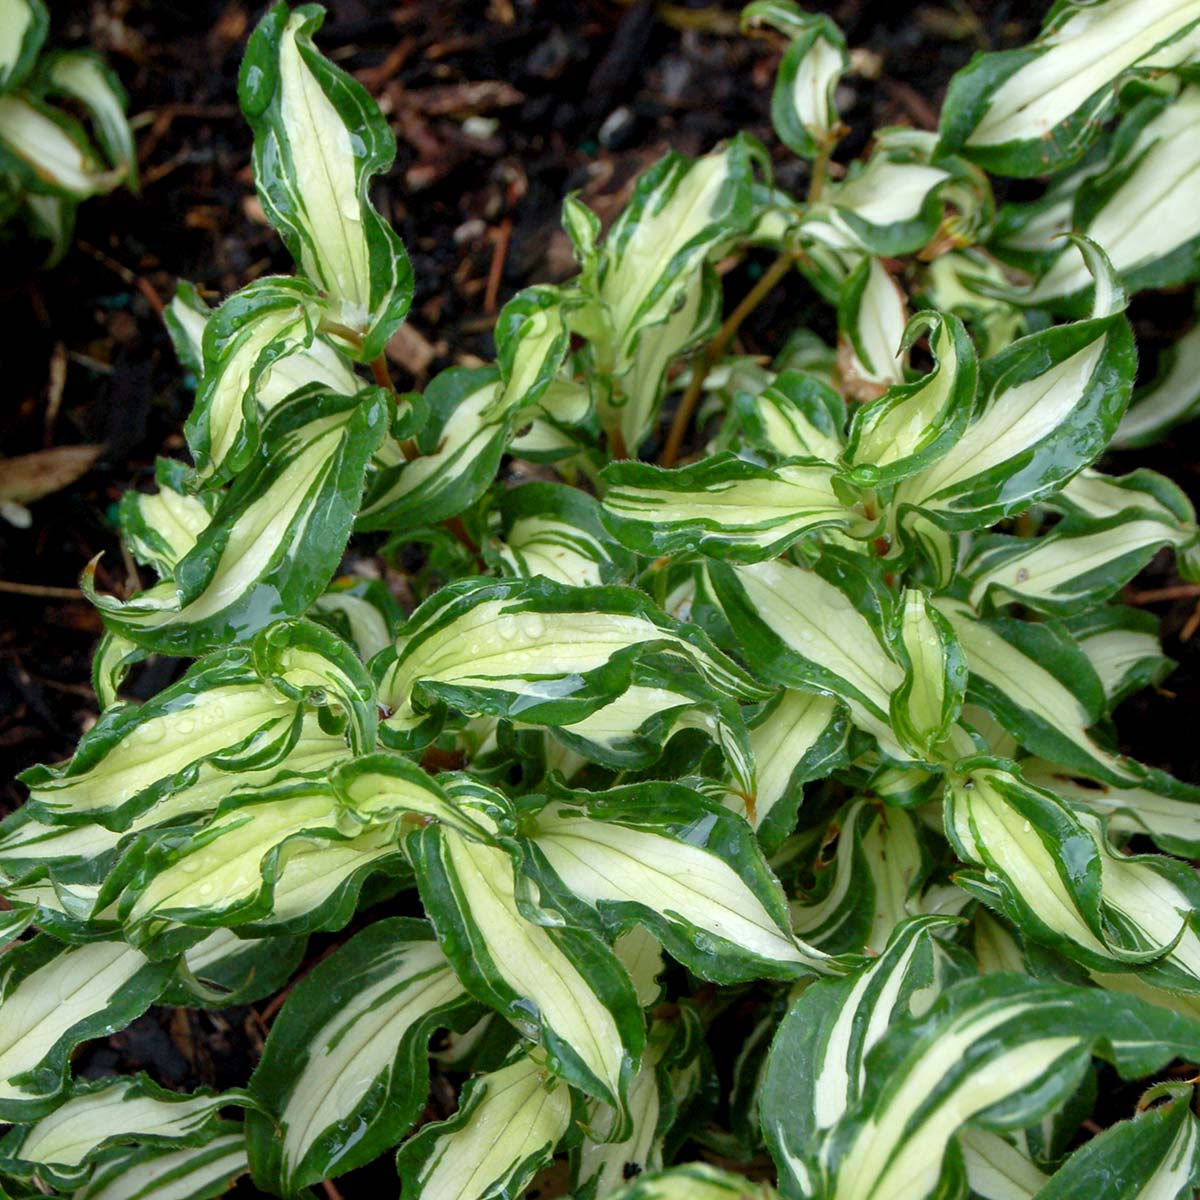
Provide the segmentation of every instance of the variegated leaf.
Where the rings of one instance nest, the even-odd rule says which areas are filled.
[[[878,959],[846,979],[819,981],[809,986],[793,1003],[773,1042],[762,1089],[762,1123],[767,1143],[778,1166],[781,1190],[787,1198],[821,1195],[820,1145],[860,1100],[872,1097],[865,1086],[864,1060],[892,1023],[907,1015],[921,1017],[945,988],[962,975],[962,967],[935,935],[954,927],[946,918],[922,917],[901,924]]]
[[[46,35],[48,24],[48,14],[43,0],[1,0],[0,5],[0,93],[7,92],[20,85],[33,66]]]
[[[827,956],[798,941],[791,932],[781,892],[745,824],[722,807],[679,785],[656,783],[597,793],[574,793],[565,803],[552,799],[524,829],[551,901],[570,913],[580,900],[596,910],[608,931],[615,934],[637,922],[645,924],[668,951],[701,977],[724,983],[763,977],[787,978],[831,968]]]
[[[171,974],[173,963],[152,963],[140,952],[118,941],[95,941],[79,946],[65,946],[43,934],[30,942],[6,949],[0,956],[0,1121],[19,1122],[35,1119],[55,1108],[64,1088],[69,1056],[79,1043],[123,1027],[146,1010],[158,998]]]
[[[962,1160],[948,1153],[956,1130],[974,1121],[997,1133],[1028,1126],[1073,1092],[1093,1053],[1111,1062],[1125,1079],[1148,1075],[1176,1056],[1196,1057],[1200,1024],[1132,999],[1097,990],[1041,983],[1024,976],[997,975],[963,981],[942,994],[923,1017],[895,1023],[868,1057],[861,1101],[834,1127],[822,1156],[819,1195],[834,1200],[879,1200],[894,1196],[923,1200],[962,1186]]]
[[[412,295],[412,271],[405,249],[389,223],[371,206],[367,193],[372,177],[391,166],[396,144],[385,119],[358,82],[318,53],[311,41],[325,16],[322,9],[309,3],[290,11],[281,3],[270,10],[250,38],[239,78],[239,100],[255,134],[255,178],[263,209],[279,231],[304,275],[327,298],[329,330],[339,335],[353,356],[367,362],[377,357],[406,314]]]
[[[1046,175],[1077,160],[1096,136],[1115,105],[1118,86],[1128,72],[1175,67],[1195,58],[1200,6],[1188,0],[1103,0],[1095,4],[1053,6],[1039,38],[1024,48],[981,55],[956,76],[945,103],[941,127],[943,146],[963,153],[993,172],[1019,176]]]
[[[92,1164],[112,1155],[105,1152],[124,1143],[161,1147],[198,1146],[208,1141],[222,1108],[249,1104],[244,1092],[215,1093],[204,1091],[189,1094],[166,1091],[144,1075],[100,1079],[74,1086],[70,1099],[31,1126],[14,1129],[0,1143],[0,1170],[22,1175],[36,1171],[40,1178],[61,1188],[73,1187],[87,1180]]]
[[[549,1071],[538,1055],[523,1054],[499,1070],[476,1077],[464,1090],[458,1112],[448,1120],[428,1125],[402,1148],[398,1161],[404,1196],[429,1200],[519,1200],[537,1169],[547,1163],[570,1125],[572,1105],[568,1086]]]
[[[431,826],[406,840],[424,904],[438,934],[439,942],[469,992],[510,1019],[525,1036],[544,1045],[551,1068],[575,1086],[613,1106],[623,1108],[629,1082],[641,1056],[644,1034],[641,1012],[631,981],[606,944],[598,937],[577,928],[536,924],[520,911],[513,860],[505,849],[470,840],[447,827]]]
[[[428,1087],[427,1044],[433,1031],[445,1025],[464,1031],[478,1014],[439,948],[427,923],[399,918],[377,921],[337,950],[296,986],[274,1023],[249,1088],[266,1112],[250,1114],[247,1137],[253,1175],[259,1186],[286,1196],[363,1164],[398,1142],[424,1106]]]
[[[172,578],[124,602],[95,593],[90,570],[81,582],[102,612],[107,626],[148,648],[166,653],[195,654],[251,634],[277,618],[302,613],[327,585],[340,560],[360,499],[367,462],[382,438],[387,415],[384,397],[372,391],[364,397],[347,397],[308,389],[278,407],[264,425],[262,451],[252,466],[239,477],[192,548],[177,564]]]
[[[602,477],[608,486],[604,501],[605,518],[614,535],[628,548],[648,557],[693,550],[734,561],[755,561],[776,557],[800,538],[826,528],[847,529],[862,522],[839,498],[832,485],[835,469],[824,462],[798,462],[774,468],[761,467],[731,454],[722,454],[671,472],[646,464],[619,461],[606,468]]]

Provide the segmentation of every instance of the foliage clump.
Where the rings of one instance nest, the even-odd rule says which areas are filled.
[[[200,380],[186,432],[192,463],[161,461],[156,492],[125,497],[121,526],[130,551],[162,581],[124,602],[86,586],[107,624],[94,675],[103,713],[68,763],[27,771],[28,802],[0,828],[5,942],[0,1000],[0,1166],[12,1194],[210,1197],[247,1169],[259,1189],[288,1198],[394,1150],[405,1200],[517,1198],[555,1154],[569,1154],[578,1200],[997,1198],[1187,1197],[1200,1179],[1200,1139],[1189,1082],[1156,1082],[1137,1110],[1071,1152],[1097,1098],[1098,1058],[1131,1080],[1200,1054],[1197,788],[1121,754],[1112,715],[1122,699],[1168,672],[1154,619],[1121,603],[1120,590],[1161,550],[1196,578],[1196,516],[1177,486],[1146,469],[1116,478],[1094,468],[1110,444],[1140,445],[1196,407],[1195,331],[1132,405],[1136,364],[1127,294],[1197,278],[1200,4],[1145,0],[1054,5],[1041,38],[1020,51],[980,55],[954,80],[938,134],[888,128],[836,179],[830,158],[843,131],[833,98],[850,61],[838,28],[781,0],[758,0],[744,22],[784,42],[771,111],[780,139],[812,165],[804,199],[776,187],[764,148],[742,135],[696,161],[671,154],[647,172],[610,230],[573,196],[563,206],[579,275],[522,291],[499,314],[494,365],[444,371],[422,393],[396,394],[381,353],[407,311],[413,282],[403,246],[368,196],[395,151],[385,120],[361,87],[314,48],[321,9],[274,7],[251,37],[240,81],[262,207],[296,260],[296,276],[259,278],[212,310],[184,284],[168,314],[180,356]],[[70,1052],[160,1003],[219,1008],[263,999],[295,980],[245,1090],[176,1095],[141,1077],[72,1081]],[[837,312],[838,345],[798,327],[771,363],[736,353],[736,328],[756,299],[795,271]],[[386,556],[420,549],[415,611],[404,613],[380,581],[337,574],[354,534]],[[126,674],[150,653],[196,660],[175,683],[141,706],[119,696]],[[761,246],[776,263],[726,318],[717,262]],[[434,1033],[436,1070],[463,1081],[454,1115],[423,1123]],[[996,207],[988,174],[1051,179],[1042,199]],[[307,937],[357,929],[302,976]],[[541,479],[509,486],[504,461],[538,464]]]

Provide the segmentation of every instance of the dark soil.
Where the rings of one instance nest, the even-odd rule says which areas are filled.
[[[397,383],[417,388],[442,366],[491,356],[490,328],[499,304],[525,284],[570,273],[569,247],[557,224],[562,197],[576,188],[606,220],[618,209],[635,175],[669,147],[696,155],[743,128],[768,144],[784,186],[802,187],[804,169],[772,138],[767,114],[776,56],[767,43],[737,36],[737,4],[599,0],[411,0],[407,3],[331,0],[321,48],[362,80],[388,112],[399,143],[395,168],[377,184],[376,199],[404,236],[418,278],[409,336],[394,354]],[[22,531],[0,520],[0,583],[72,589],[85,562],[102,553],[99,584],[124,595],[138,582],[122,556],[114,528],[115,503],[128,487],[147,487],[156,455],[182,455],[181,427],[192,397],[156,311],[185,277],[216,299],[264,273],[293,269],[278,240],[262,219],[249,169],[250,135],[236,108],[236,75],[242,47],[261,6],[152,0],[54,0],[52,38],[59,44],[91,43],[109,59],[130,92],[144,183],[140,197],[120,192],[82,206],[75,246],[52,272],[39,270],[41,247],[19,241],[5,247],[0,284],[0,348],[5,391],[0,454],[10,456],[73,443],[103,443],[101,459],[79,482],[32,505],[33,527]],[[1016,0],[844,0],[807,5],[833,14],[854,46],[878,56],[878,78],[850,77],[840,100],[852,132],[838,156],[861,153],[873,128],[888,124],[932,125],[949,77],[978,47],[1003,48],[1030,37],[1047,5]],[[7,619],[0,630],[0,814],[17,805],[24,791],[8,779],[23,766],[66,757],[97,713],[88,679],[101,622],[82,597],[0,592]],[[170,1085],[242,1083],[252,1063],[259,1026],[244,1012],[221,1015],[154,1013],[89,1053],[88,1070],[148,1068]],[[1179,638],[1193,601],[1156,606],[1166,616],[1167,649],[1182,665],[1168,685],[1181,703],[1151,692],[1130,702],[1121,716],[1125,748],[1186,778],[1198,778],[1200,741],[1178,735],[1196,697],[1197,651]],[[783,288],[744,327],[747,347],[769,352],[803,315],[812,298],[798,281]],[[1186,324],[1191,305],[1181,296],[1139,301],[1134,320],[1147,358]],[[1114,460],[1111,469],[1154,466],[1196,495],[1196,467],[1186,429],[1158,449]],[[150,696],[172,678],[179,664],[154,661],[139,672],[134,690]],[[759,265],[752,261],[727,277],[734,301]],[[1145,586],[1172,582],[1164,566]]]

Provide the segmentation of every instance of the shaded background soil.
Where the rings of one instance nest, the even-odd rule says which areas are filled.
[[[143,176],[140,198],[121,191],[82,206],[75,245],[53,272],[39,271],[40,247],[17,240],[5,245],[0,284],[0,348],[5,398],[0,410],[0,455],[13,456],[52,446],[97,442],[105,447],[92,470],[75,484],[33,504],[31,529],[0,523],[0,711],[0,814],[19,803],[23,789],[8,780],[21,767],[65,757],[97,714],[88,678],[100,620],[73,588],[82,565],[101,552],[101,586],[123,595],[138,584],[113,527],[116,501],[127,487],[147,487],[156,455],[180,455],[192,381],[180,370],[156,312],[182,276],[216,299],[264,273],[293,269],[261,215],[249,169],[250,135],[235,106],[241,46],[262,9],[243,3],[54,0],[51,39],[60,45],[91,43],[107,57],[129,90]],[[805,170],[771,136],[767,109],[777,55],[769,43],[737,36],[737,4],[599,0],[419,0],[406,4],[333,0],[320,46],[366,85],[388,113],[399,142],[395,167],[377,183],[376,200],[403,233],[418,280],[410,326],[390,350],[398,384],[417,388],[438,368],[491,355],[491,326],[498,308],[518,287],[571,273],[570,253],[557,221],[563,195],[577,188],[606,221],[619,209],[636,174],[669,148],[697,155],[742,128],[767,142],[782,185],[801,189]],[[867,72],[847,79],[839,102],[852,131],[837,155],[844,160],[864,150],[871,129],[888,123],[932,127],[949,76],[978,49],[1016,45],[1032,35],[1046,6],[1009,0],[843,0],[808,5],[831,13],[867,58]],[[150,1067],[168,1084],[242,1083],[258,1036],[253,1016],[163,1012],[89,1051],[88,1071]],[[1124,749],[1195,780],[1200,747],[1182,728],[1196,697],[1196,650],[1179,636],[1193,610],[1191,600],[1155,606],[1166,617],[1167,649],[1182,665],[1168,685],[1179,699],[1152,692],[1128,702],[1122,714]],[[799,320],[830,331],[830,317],[797,279],[779,290],[743,328],[747,349],[769,353]],[[1146,362],[1185,327],[1191,305],[1177,295],[1139,301],[1134,319]],[[1159,448],[1107,464],[1111,470],[1157,467],[1195,495],[1196,471],[1186,428]],[[150,696],[172,678],[179,664],[153,661],[138,673],[134,691]],[[762,267],[753,258],[726,278],[733,302]],[[1172,582],[1167,565],[1156,563],[1145,586]],[[62,594],[22,594],[9,586],[66,589]]]

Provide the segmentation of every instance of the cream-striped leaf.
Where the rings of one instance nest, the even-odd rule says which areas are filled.
[[[811,158],[836,141],[840,128],[834,93],[840,78],[850,65],[845,40],[839,28],[828,17],[808,13],[787,0],[759,0],[746,6],[741,13],[741,28],[770,25],[791,38],[781,60],[772,96],[772,123],[781,140],[796,154]]]
[[[570,1126],[572,1105],[568,1086],[549,1071],[540,1056],[523,1054],[499,1070],[474,1078],[463,1091],[458,1112],[450,1119],[427,1126],[402,1149],[398,1159],[404,1197],[423,1200],[519,1200],[537,1169],[547,1163]]]
[[[237,1178],[248,1170],[244,1137],[239,1126],[228,1123],[219,1127],[216,1135],[203,1146],[178,1150],[153,1147],[135,1149],[103,1163],[87,1185],[75,1193],[74,1200],[212,1200],[225,1194]]]
[[[1174,1056],[1196,1057],[1200,1024],[1132,999],[1097,990],[1043,983],[1024,976],[996,975],[963,981],[946,991],[922,1018],[895,1023],[868,1058],[861,1100],[835,1127],[821,1154],[822,1179],[816,1193],[831,1200],[878,1200],[899,1196],[918,1200],[947,1194],[946,1188],[961,1187],[961,1167],[948,1152],[958,1129],[975,1121],[996,1133],[1027,1127],[1071,1095],[1094,1053],[1111,1062],[1125,1079],[1154,1073]]]
[[[671,954],[702,977],[725,983],[763,977],[787,979],[832,968],[826,955],[797,940],[790,930],[782,894],[745,824],[721,806],[681,786],[655,782],[598,793],[575,793],[567,803],[552,800],[523,829],[540,867],[541,884],[554,903],[571,913],[581,901],[595,910],[613,935],[637,923],[645,924]]]
[[[42,0],[0,0],[0,92],[7,92],[18,86],[32,68],[46,35],[48,24],[48,13]]]
[[[606,468],[602,477],[608,486],[603,503],[607,525],[623,545],[649,558],[687,549],[734,561],[755,561],[776,557],[799,539],[820,530],[865,525],[839,498],[833,487],[834,467],[820,462],[798,462],[773,468],[761,467],[731,454],[721,454],[671,472],[646,464],[619,461]]]
[[[1151,384],[1135,392],[1129,409],[1121,421],[1114,436],[1114,444],[1121,448],[1136,448],[1151,444],[1173,425],[1191,419],[1200,407],[1200,326],[1196,326],[1181,337],[1165,356],[1165,368]]]
[[[603,939],[575,927],[539,925],[523,914],[517,897],[514,860],[505,849],[470,840],[450,828],[434,826],[409,836],[406,846],[415,866],[422,899],[446,954],[469,992],[507,1017],[527,1037],[542,1044],[554,1071],[589,1094],[622,1109],[629,1081],[640,1060],[644,1036],[641,1012],[631,981]]]
[[[39,1177],[61,1188],[76,1186],[88,1177],[91,1165],[113,1147],[130,1141],[143,1146],[194,1146],[207,1141],[222,1108],[247,1104],[245,1093],[237,1091],[221,1094],[209,1092],[181,1093],[167,1091],[143,1075],[101,1079],[76,1085],[67,1101],[33,1125],[15,1129],[0,1142],[0,1169],[20,1175],[36,1171]]]
[[[1149,1090],[1140,1103],[1137,1116],[1114,1124],[1078,1148],[1037,1195],[1039,1200],[1071,1200],[1075,1197],[1092,1195],[1124,1200],[1191,1200],[1200,1181],[1200,1123],[1192,1111],[1193,1088],[1185,1084],[1165,1083]]]
[[[96,941],[70,948],[44,935],[0,953],[0,1121],[20,1122],[38,1118],[55,1107],[63,1090],[69,1057],[78,1043],[123,1027],[147,1009],[162,993],[174,964],[150,962],[142,953],[118,941]]]
[[[1052,328],[1017,340],[982,365],[979,382],[979,401],[964,432],[937,461],[902,482],[893,501],[899,514],[913,507],[948,529],[978,528],[1010,515],[1052,492],[1093,460],[1108,443],[1125,408],[1132,386],[1135,362],[1130,329],[1122,314],[1125,297],[1104,255],[1094,244],[1080,241],[1096,284],[1093,316],[1073,324]]]
[[[964,154],[993,172],[1019,176],[1046,175],[1077,160],[1098,134],[1115,105],[1118,86],[1128,72],[1176,67],[1195,58],[1200,7],[1194,0],[1103,0],[1095,4],[1054,6],[1039,37],[1024,48],[981,55],[956,76],[945,103],[941,127],[943,146]]]
[[[386,401],[376,392],[353,398],[310,389],[279,406],[264,425],[262,452],[234,484],[190,552],[177,564],[173,578],[124,602],[95,593],[90,570],[81,582],[101,611],[108,627],[151,649],[173,654],[195,654],[252,634],[276,618],[300,614],[325,589],[341,558],[361,495],[366,464],[385,433]]]
[[[864,1060],[892,1024],[907,1015],[922,1016],[941,992],[962,974],[962,968],[936,936],[954,927],[946,918],[921,917],[899,925],[883,953],[868,966],[842,980],[819,981],[809,986],[790,1008],[772,1044],[762,1090],[762,1124],[768,1145],[778,1166],[781,1191],[788,1197],[821,1195],[820,1145],[862,1098],[866,1098]]]
[[[275,1021],[249,1088],[266,1112],[250,1115],[247,1135],[252,1170],[259,1187],[289,1196],[305,1187],[360,1166],[398,1142],[424,1106],[428,1087],[427,1045],[433,1030],[446,1025],[464,1031],[478,1014],[425,923],[393,917],[376,922],[347,942],[297,985]]]
[[[239,79],[239,102],[255,133],[255,178],[263,208],[280,233],[305,277],[327,298],[329,326],[353,356],[367,362],[379,355],[407,312],[412,292],[412,271],[405,249],[389,223],[372,207],[367,194],[372,177],[390,167],[395,155],[395,140],[380,110],[353,78],[318,53],[311,40],[323,21],[324,10],[308,3],[291,11],[279,4],[268,12],[249,40]]]
[[[806,782],[822,778],[844,761],[848,728],[844,708],[835,698],[814,692],[783,689],[755,720],[749,732],[749,744],[756,771],[756,786],[752,805],[739,796],[730,797],[730,806],[745,813],[767,852],[773,851],[794,826]]]
[[[417,736],[436,716],[436,706],[441,703],[474,715],[506,716],[527,723],[566,725],[590,715],[628,688],[637,659],[645,653],[669,652],[693,667],[714,687],[728,695],[751,698],[762,692],[739,667],[714,648],[699,628],[674,621],[655,608],[641,593],[627,588],[574,588],[538,578],[491,581],[467,579],[443,588],[415,612],[394,647],[372,663],[381,701],[392,713],[380,724],[383,742],[400,745]]]

